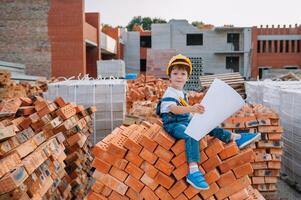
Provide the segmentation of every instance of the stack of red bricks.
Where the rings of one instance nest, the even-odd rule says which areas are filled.
[[[186,182],[185,178],[188,172],[188,165],[186,159],[184,140],[176,141],[163,130],[161,126],[144,122],[140,125],[132,125],[128,127],[122,126],[114,130],[111,134],[95,145],[92,151],[95,157],[92,166],[96,169],[93,175],[96,181],[92,187],[92,190],[86,198],[88,200],[112,199],[116,200],[127,199],[134,199],[138,200],[142,199],[151,200],[161,199],[165,200],[208,199],[212,200],[217,199],[239,200],[264,199],[258,192],[251,187],[251,179],[247,176],[253,172],[250,162],[254,160],[254,151],[250,148],[240,151],[235,143],[224,144],[219,140],[207,136],[200,141],[201,162],[199,166],[210,186],[209,190],[201,191],[194,188]]]
[[[36,97],[32,99],[28,98],[16,98],[1,102],[0,107],[0,199],[69,199],[73,197],[80,199],[85,195],[89,185],[87,183],[87,172],[93,159],[89,154],[89,150],[86,142],[85,142],[91,131],[91,119],[90,115],[95,111],[94,108],[84,109],[83,107],[64,102],[63,98],[58,98],[53,102],[47,101],[40,97]]]
[[[144,101],[149,100],[153,102],[157,102],[159,98],[161,98],[163,94],[168,86],[168,81],[160,79],[154,78],[156,77],[150,76],[141,75],[136,79],[127,81],[128,86],[127,95],[127,110],[130,110],[134,102],[139,101]]]
[[[261,105],[246,105],[237,113],[233,116],[228,119],[223,123],[223,127],[235,132],[261,132],[261,139],[252,145],[255,155],[255,160],[251,163],[254,170],[254,173],[251,175],[252,185],[260,191],[267,195],[275,194],[277,190],[277,182],[280,175],[280,171],[282,150],[282,144],[281,140],[283,129],[279,124],[279,116],[275,112],[268,108]]]
[[[37,95],[41,96],[43,92],[44,92],[48,89],[47,84],[49,82],[53,82],[57,80],[53,79],[48,81],[38,81],[30,83],[24,81],[20,83],[17,83],[13,80],[11,80],[11,73],[8,71],[4,70],[0,70],[0,100],[3,99],[8,99],[16,97],[29,97]]]

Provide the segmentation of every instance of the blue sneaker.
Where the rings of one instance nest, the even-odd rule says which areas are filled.
[[[190,184],[195,188],[201,190],[205,190],[209,189],[209,186],[206,181],[203,175],[200,171],[196,171],[198,172],[190,173],[188,174],[186,178],[186,181]]]
[[[252,142],[258,140],[259,140],[261,134],[259,133],[240,133],[241,137],[240,139],[236,139],[235,141],[237,145],[240,149],[243,148],[248,145]]]

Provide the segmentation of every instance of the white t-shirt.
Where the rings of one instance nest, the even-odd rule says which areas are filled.
[[[174,88],[170,87],[169,86],[162,97],[163,98],[170,97],[175,99],[179,101],[179,97],[185,98],[184,97],[184,92],[182,90],[178,90]],[[170,106],[173,105],[177,105],[177,103],[173,101],[164,101],[161,103],[161,107],[160,112],[162,113],[166,113],[170,112]]]

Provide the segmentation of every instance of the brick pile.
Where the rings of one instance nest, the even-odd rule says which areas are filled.
[[[87,178],[93,158],[90,154],[86,140],[92,131],[91,126],[91,114],[96,111],[93,107],[86,109],[79,105],[75,105],[65,102],[62,98],[58,97],[54,102],[47,101],[38,96],[33,98],[16,98],[1,102],[0,107],[0,193],[0,199],[59,199],[82,199],[85,195],[90,186]]]
[[[42,96],[42,93],[47,90],[47,83],[50,82],[50,81],[38,81],[30,83],[25,81],[19,82],[21,83],[16,83],[15,81],[11,80],[11,73],[5,70],[0,70],[0,100],[3,99],[8,99],[16,97],[31,97],[37,95]],[[55,81],[53,80],[55,79],[51,80],[51,81]]]
[[[141,199],[152,200],[161,199],[166,200],[179,199],[219,199],[238,200],[249,199],[264,199],[258,192],[251,187],[251,181],[248,175],[254,172],[250,163],[254,158],[254,151],[250,148],[240,151],[235,143],[224,144],[219,140],[207,136],[200,141],[201,162],[199,166],[200,170],[204,173],[207,181],[210,185],[210,189],[205,191],[201,191],[194,188],[186,182],[185,177],[188,171],[188,166],[185,153],[185,144],[184,140],[176,141],[163,130],[161,126],[144,122],[140,125],[122,126],[115,129],[112,133],[96,144],[92,151],[95,157],[92,166],[96,169],[93,176],[96,180],[91,191],[86,198],[87,200],[110,199]]]
[[[253,144],[252,145],[255,155],[255,160],[251,163],[254,170],[254,173],[251,175],[252,185],[266,196],[276,194],[277,188],[277,182],[280,175],[281,160],[281,156],[283,152],[282,147],[283,145],[281,140],[283,129],[279,123],[279,116],[275,112],[268,108],[264,106],[257,104],[251,105],[247,104],[238,112],[233,116],[227,119],[222,125],[223,127],[228,129],[234,132],[261,132],[261,139]]]
[[[151,122],[160,124],[158,117],[155,112],[157,104],[159,100],[162,96],[168,86],[168,81],[160,79],[157,79],[151,76],[140,75],[136,80],[132,81],[128,81],[127,100],[127,115],[123,123],[127,125],[130,125],[135,123],[138,124],[145,120]],[[193,92],[195,91],[189,91],[187,94],[189,104],[193,105],[200,102],[204,95],[203,93]]]
[[[168,86],[168,81],[166,80],[158,79],[153,76],[149,76],[141,75],[136,79],[134,80],[128,80],[127,82],[128,86],[127,95],[127,110],[129,111],[132,107],[134,102],[139,101],[144,101],[149,100],[152,102],[157,102],[159,98],[161,98],[165,91]]]

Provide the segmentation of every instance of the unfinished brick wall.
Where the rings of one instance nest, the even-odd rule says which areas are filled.
[[[51,64],[50,45],[48,37],[48,13],[50,5],[50,0],[24,0],[20,1],[14,0],[2,0],[0,4],[0,60],[11,62],[21,63],[26,65],[26,74],[48,76],[50,76],[51,70]]]

